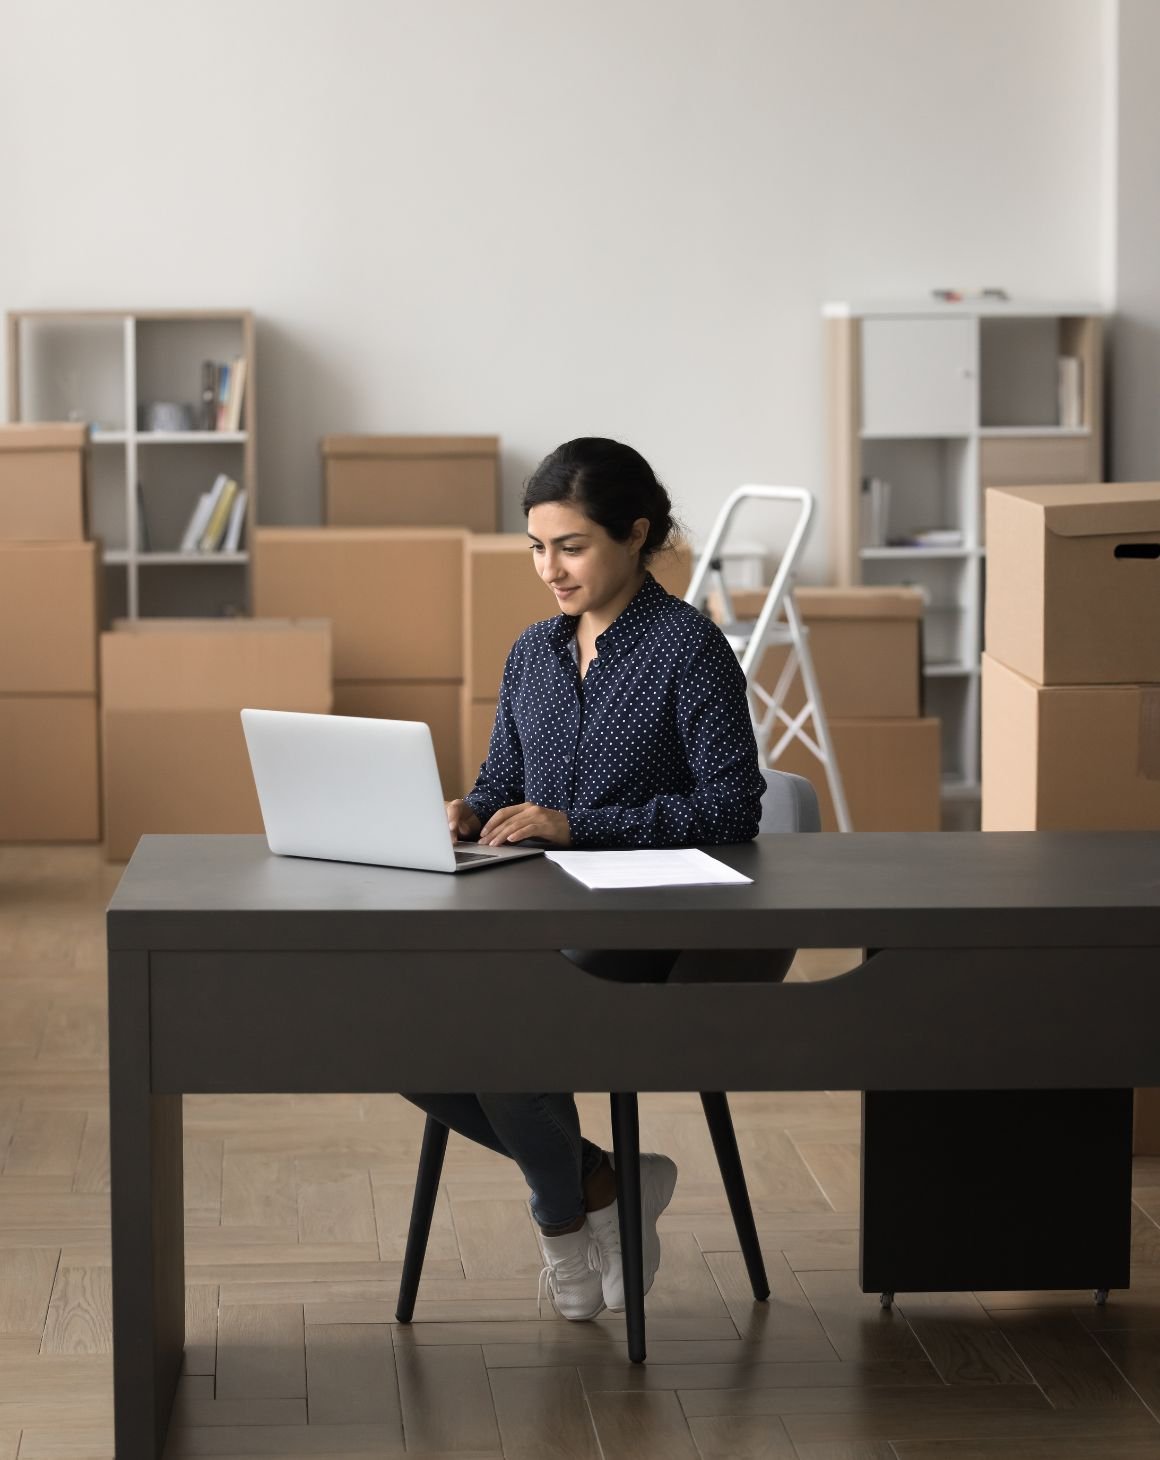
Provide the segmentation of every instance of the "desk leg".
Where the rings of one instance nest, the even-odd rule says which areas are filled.
[[[642,1220],[640,1188],[638,1103],[635,1093],[611,1093],[611,1104],[615,1165],[617,1175],[618,1207],[624,1287],[628,1355],[632,1363],[644,1363],[646,1352],[643,1281]]]
[[[162,1453],[183,1358],[184,1340],[184,1259],[181,1095],[153,1095],[150,1086],[149,954],[109,951],[109,1015],[111,1212],[112,1216],[115,1443],[118,1460],[156,1460]]]

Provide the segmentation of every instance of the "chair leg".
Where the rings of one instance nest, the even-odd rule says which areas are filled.
[[[433,1215],[449,1132],[448,1127],[428,1116],[425,1124],[396,1312],[396,1320],[407,1325],[412,1320]]]
[[[720,1092],[702,1092],[700,1096],[755,1300],[761,1302],[769,1299],[770,1291],[726,1095]]]
[[[640,1186],[638,1105],[636,1093],[612,1093],[610,1097],[618,1207],[625,1295],[625,1311],[629,1359],[634,1363],[643,1363],[646,1354],[643,1282],[642,1228]]]

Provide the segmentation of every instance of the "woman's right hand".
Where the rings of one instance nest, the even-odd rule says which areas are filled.
[[[480,818],[467,802],[460,798],[446,803],[446,811],[449,830],[453,840],[465,840],[477,838],[481,829]]]

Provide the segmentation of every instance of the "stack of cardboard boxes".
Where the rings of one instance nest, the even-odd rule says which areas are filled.
[[[331,706],[330,628],[324,621],[208,620],[122,620],[101,637],[102,725],[105,849],[109,860],[126,860],[144,833],[260,833],[263,827],[240,720],[242,707],[328,713]]]
[[[256,529],[253,541],[253,598],[255,614],[266,616],[324,618],[331,622],[335,713],[423,721],[431,726],[440,774],[447,796],[458,794],[460,755],[460,695],[463,678],[462,605],[466,531],[450,528],[356,528],[272,527]]]
[[[938,830],[940,823],[940,741],[938,720],[921,715],[921,640],[922,594],[905,588],[796,588],[795,600],[808,631],[808,641],[854,831],[903,831]],[[811,779],[818,793],[824,830],[838,829],[826,775],[819,762],[799,740],[793,740],[778,759],[776,768]],[[788,649],[775,645],[767,650],[758,672],[758,684],[772,694],[788,657]],[[755,619],[764,603],[765,590],[732,593],[733,615],[739,620]],[[782,709],[793,718],[805,704],[800,674],[793,681]],[[720,620],[723,604],[710,602],[710,612]]]
[[[0,841],[96,841],[99,837],[97,676],[96,655],[100,563],[98,544],[85,541],[84,462],[86,428],[77,424],[0,427],[0,660]]]
[[[323,438],[325,521],[330,526],[456,526],[480,533],[495,533],[499,523],[499,437],[331,435]]]
[[[983,658],[982,825],[984,830],[1160,829],[1160,485],[1150,483],[990,489],[986,496],[988,560],[986,652]],[[1137,1100],[1137,1150],[1160,1151],[1160,1096],[1153,1092]]]

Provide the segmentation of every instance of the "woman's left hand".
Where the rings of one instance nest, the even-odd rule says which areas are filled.
[[[518,843],[527,838],[535,838],[550,842],[553,846],[566,847],[571,845],[570,826],[566,815],[562,812],[526,802],[504,808],[496,812],[483,827],[479,836],[479,844],[496,846],[508,843]]]

